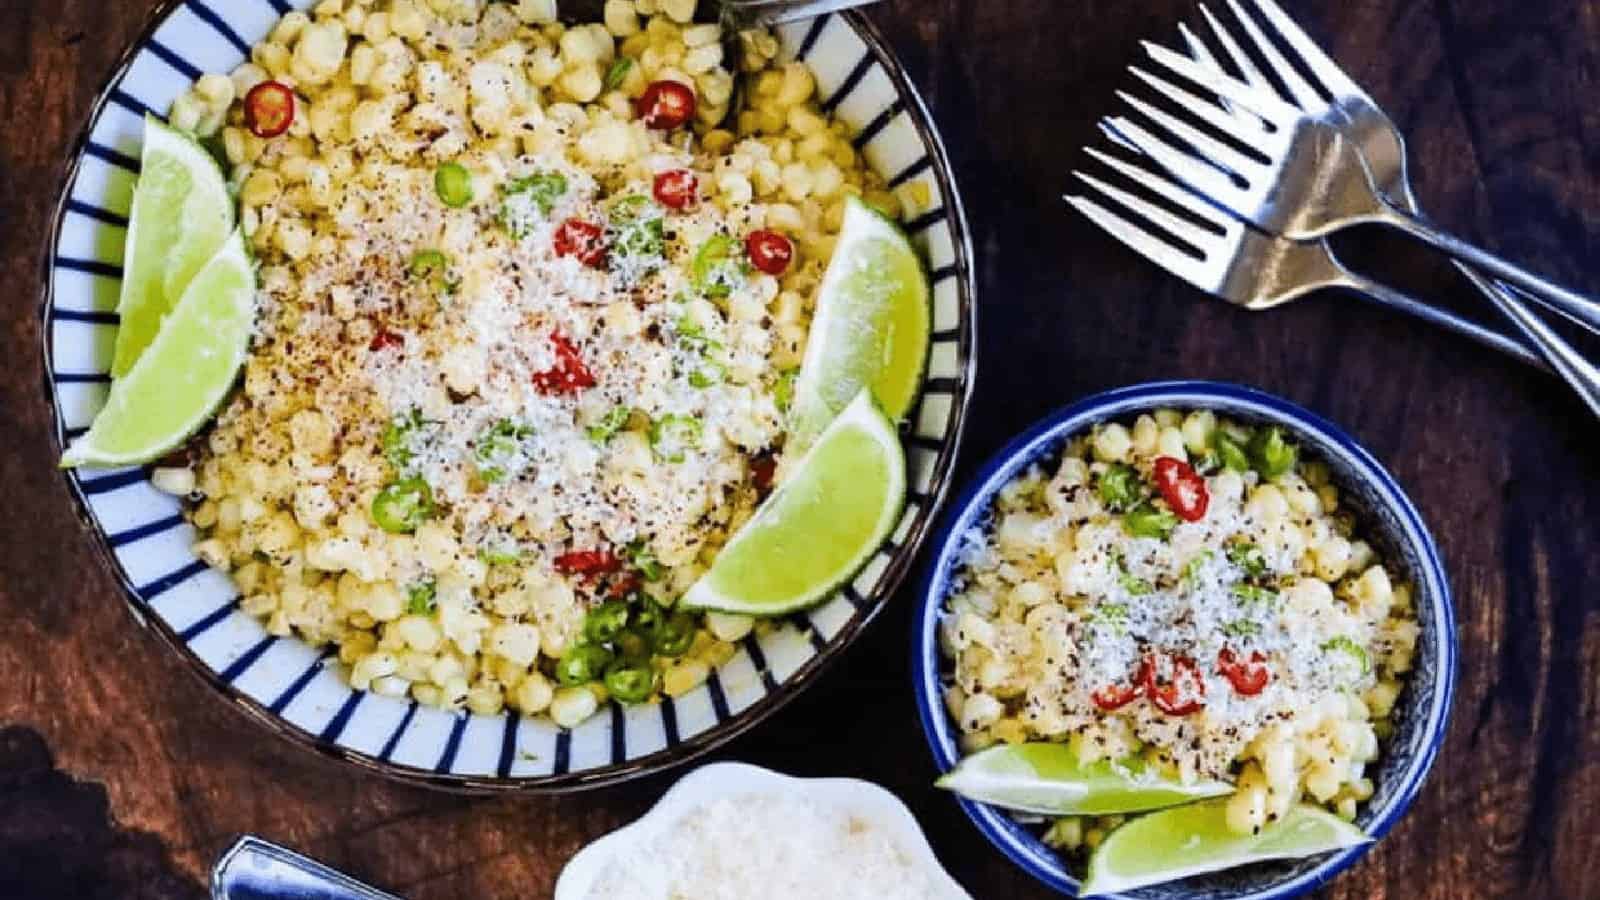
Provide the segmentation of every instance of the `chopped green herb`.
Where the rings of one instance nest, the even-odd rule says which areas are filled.
[[[1090,612],[1089,623],[1097,625],[1102,625],[1119,632],[1126,626],[1129,614],[1129,608],[1126,604],[1101,602]]]
[[[1221,464],[1228,469],[1240,472],[1250,471],[1250,462],[1245,450],[1236,440],[1222,429],[1218,428],[1211,435],[1211,447]]]
[[[799,368],[791,368],[783,371],[779,374],[773,388],[774,403],[781,412],[787,412],[792,405],[795,385],[799,374]]]
[[[474,451],[474,455],[480,477],[488,484],[499,483],[520,472],[526,462],[521,457],[522,443],[533,436],[533,429],[507,420],[500,420],[490,431],[478,439]]]
[[[1367,651],[1349,636],[1340,635],[1324,643],[1321,648],[1325,652],[1335,652],[1344,654],[1359,665],[1361,677],[1366,677],[1371,671],[1371,662]]]
[[[441,276],[448,270],[450,263],[449,257],[441,251],[434,249],[424,249],[416,252],[413,256],[410,263],[410,275],[419,278],[426,278],[436,276]]]
[[[1176,514],[1147,502],[1126,513],[1122,520],[1124,530],[1133,537],[1152,538],[1165,540],[1178,525]]]
[[[1285,440],[1282,430],[1276,426],[1270,426],[1258,431],[1250,442],[1249,455],[1257,471],[1267,480],[1275,480],[1290,471],[1296,463],[1298,451],[1296,447]]]
[[[1246,637],[1258,635],[1262,631],[1262,627],[1259,623],[1245,619],[1227,623],[1222,629],[1225,634],[1235,637]]]
[[[604,446],[625,426],[631,417],[632,411],[629,407],[619,406],[609,411],[602,419],[587,429],[587,435],[592,442]]]
[[[1113,512],[1120,512],[1131,509],[1144,498],[1144,485],[1136,470],[1125,464],[1117,463],[1111,465],[1100,477],[1098,488],[1098,495],[1104,505]]]
[[[1275,605],[1279,597],[1278,593],[1270,589],[1254,585],[1244,584],[1236,584],[1230,589],[1230,593],[1241,602],[1247,605]]]
[[[656,559],[648,543],[643,540],[637,540],[626,546],[624,552],[631,565],[635,568],[646,582],[656,582],[661,580],[665,573],[664,567]]]
[[[1114,556],[1111,562],[1113,568],[1118,574],[1119,583],[1126,592],[1132,596],[1142,596],[1154,592],[1154,587],[1150,582],[1132,575],[1128,570],[1124,558],[1119,554]]]
[[[688,450],[698,448],[703,430],[701,422],[696,417],[673,414],[668,414],[653,422],[650,431],[650,443],[659,459],[671,463],[680,463],[686,459]]]
[[[472,176],[468,169],[459,163],[451,162],[439,165],[435,174],[435,186],[438,197],[448,208],[463,208],[472,202],[474,195]]]
[[[1202,551],[1188,561],[1184,568],[1182,578],[1186,585],[1192,588],[1198,579],[1199,569],[1215,556],[1212,550],[1208,549]]]
[[[407,589],[408,602],[407,607],[407,612],[412,615],[430,615],[437,606],[436,591],[436,580],[428,579],[411,584]]]
[[[727,235],[716,235],[705,242],[697,251],[692,267],[694,287],[704,296],[715,299],[725,298],[731,294],[734,288],[743,283],[747,269],[739,241]]]
[[[688,379],[691,386],[698,389],[708,388],[722,382],[724,378],[726,370],[722,364],[711,360],[703,360],[698,367],[690,372]]]
[[[482,547],[478,550],[477,557],[487,565],[515,565],[524,562],[524,557],[520,550],[512,546],[499,546],[497,547]]]
[[[1268,572],[1268,567],[1264,554],[1258,546],[1252,543],[1230,543],[1226,549],[1226,556],[1229,561],[1243,570],[1247,578],[1256,579],[1265,576]]]
[[[633,59],[625,56],[618,56],[612,63],[608,69],[604,81],[604,89],[610,91],[619,88],[627,78],[634,65]]]
[[[431,517],[434,508],[431,488],[422,478],[409,478],[391,485],[380,492],[374,499],[371,506],[371,514],[374,520],[383,530],[391,533],[406,534],[414,532],[421,523]]]
[[[565,176],[558,172],[541,170],[524,177],[512,180],[501,186],[502,202],[498,218],[500,223],[512,237],[521,240],[531,233],[535,223],[525,203],[520,199],[514,202],[512,198],[523,198],[537,209],[540,216],[549,217],[556,204],[568,192],[569,184]]]
[[[397,473],[404,475],[414,460],[416,455],[415,440],[425,425],[420,408],[413,408],[410,412],[395,417],[386,428],[381,439],[385,458]]]

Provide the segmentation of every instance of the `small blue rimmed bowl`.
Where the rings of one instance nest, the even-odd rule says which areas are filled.
[[[1375,773],[1376,793],[1361,809],[1355,823],[1376,841],[1389,831],[1410,806],[1427,775],[1445,733],[1456,674],[1457,640],[1449,588],[1436,546],[1416,510],[1390,474],[1344,431],[1317,415],[1277,397],[1240,386],[1206,381],[1179,381],[1136,386],[1098,394],[1049,415],[988,461],[949,512],[933,545],[936,551],[924,584],[913,640],[914,687],[921,720],[941,774],[958,763],[957,730],[942,702],[948,667],[938,646],[937,629],[964,533],[984,525],[996,493],[1031,465],[1057,457],[1066,441],[1105,421],[1125,421],[1157,409],[1207,409],[1241,422],[1279,425],[1294,437],[1304,452],[1327,463],[1342,493],[1341,502],[1355,509],[1369,540],[1413,582],[1421,628],[1415,668],[1397,707],[1395,734],[1385,745]],[[1112,896],[1134,900],[1287,900],[1327,883],[1373,845],[1369,843],[1329,855],[1249,866]],[[1056,852],[1043,844],[1036,829],[1024,826],[996,807],[957,798],[967,815],[990,842],[1037,879],[1063,893],[1076,897],[1080,883]]]

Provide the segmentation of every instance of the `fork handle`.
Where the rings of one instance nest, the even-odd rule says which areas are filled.
[[[1535,344],[1546,361],[1580,397],[1596,417],[1600,417],[1600,368],[1582,356],[1577,350],[1523,303],[1512,290],[1498,283],[1493,282],[1463,265],[1462,270],[1528,340]]]
[[[1418,216],[1412,215],[1385,201],[1386,214],[1379,217],[1379,222],[1411,235],[1475,269],[1485,272],[1519,289],[1535,300],[1572,319],[1595,333],[1600,334],[1600,303],[1533,273],[1440,229]]]
[[[1344,286],[1381,305],[1395,309],[1468,338],[1484,346],[1536,368],[1550,370],[1551,366],[1542,355],[1523,342],[1433,306],[1421,300],[1355,273],[1340,265]],[[1538,344],[1530,339],[1529,343]]]

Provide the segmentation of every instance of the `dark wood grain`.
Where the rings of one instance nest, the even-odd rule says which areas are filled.
[[[1247,314],[1194,294],[1073,218],[1058,199],[1140,38],[1167,36],[1191,7],[1175,0],[897,0],[874,11],[927,94],[948,139],[972,213],[982,286],[981,369],[964,473],[1045,411],[1100,388],[1175,376],[1233,379],[1277,392],[1342,422],[1395,471],[1435,529],[1456,590],[1463,656],[1455,714],[1442,755],[1414,810],[1364,862],[1321,893],[1326,898],[1600,898],[1600,498],[1599,427],[1558,383],[1343,295],[1320,296],[1270,314]],[[8,896],[197,896],[209,863],[241,831],[261,833],[412,898],[544,897],[573,851],[647,809],[671,776],[570,798],[467,800],[356,776],[265,734],[216,699],[134,624],[76,522],[54,465],[39,384],[38,267],[62,158],[102,78],[154,0],[0,0],[0,276],[6,374],[0,381],[0,613],[0,722],[27,729],[0,733],[0,879],[25,852],[31,876],[0,883]],[[1594,294],[1600,290],[1594,255],[1600,236],[1600,5],[1584,0],[1285,0],[1393,115],[1410,137],[1420,197],[1436,218]],[[909,591],[806,697],[721,754],[804,775],[853,775],[885,783],[910,803],[949,866],[978,898],[1049,896],[984,843],[947,798],[936,795],[908,684]],[[1482,305],[1429,261],[1401,260],[1397,273],[1468,310]]]

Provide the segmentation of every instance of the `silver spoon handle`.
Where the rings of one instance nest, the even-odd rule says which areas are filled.
[[[212,872],[211,887],[213,900],[403,900],[393,895],[380,891],[313,860],[263,839],[248,835],[241,838],[221,857]]]
[[[1376,303],[1403,312],[1471,339],[1484,346],[1534,367],[1548,370],[1552,367],[1541,354],[1522,342],[1492,329],[1462,318],[1402,292],[1355,273],[1339,264],[1344,278],[1344,285]]]

